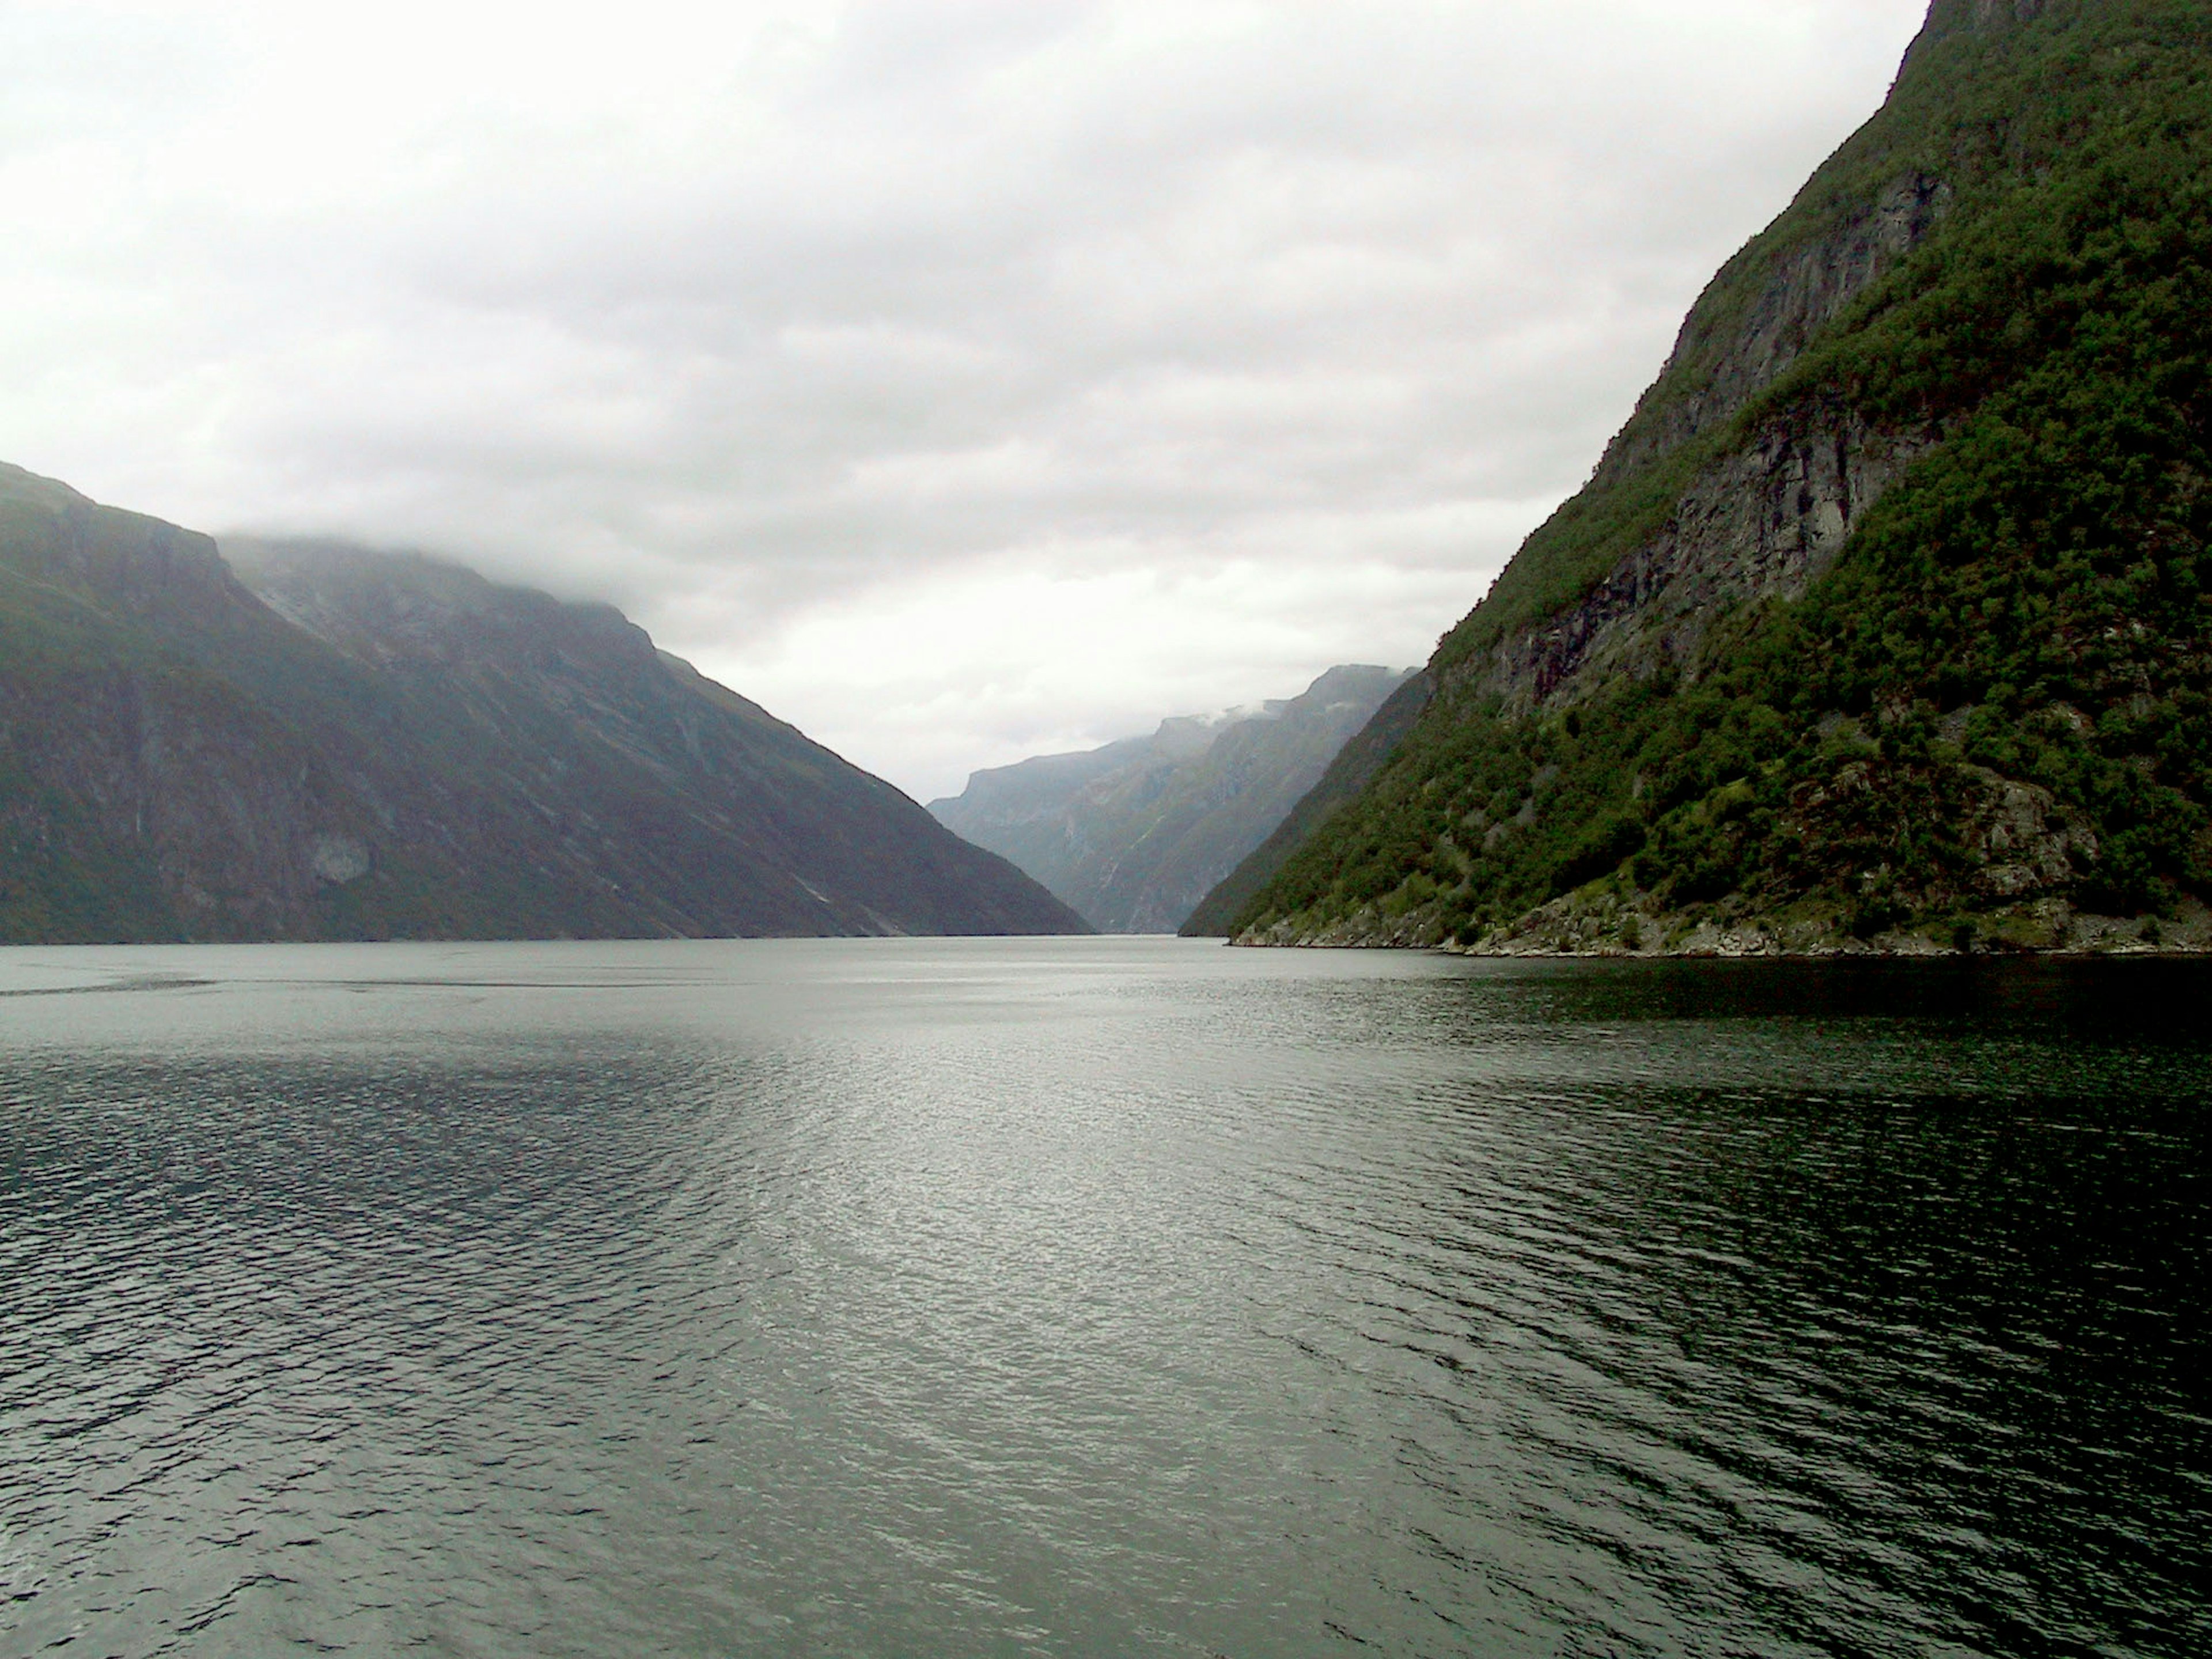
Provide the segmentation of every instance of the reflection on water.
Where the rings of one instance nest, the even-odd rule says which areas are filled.
[[[0,952],[0,1652],[564,1654],[2174,1654],[2212,1649],[2212,1362],[2206,1293],[2209,975],[2183,965],[1481,964],[1390,954],[1241,952],[1172,941],[1072,940]]]

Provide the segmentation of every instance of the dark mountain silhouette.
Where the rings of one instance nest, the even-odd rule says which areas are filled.
[[[0,939],[29,941],[1083,932],[1082,921],[1005,860],[957,840],[908,799],[665,653],[611,607],[565,604],[432,560],[330,545],[237,543],[235,568],[207,537],[92,502],[64,485],[0,467]]]

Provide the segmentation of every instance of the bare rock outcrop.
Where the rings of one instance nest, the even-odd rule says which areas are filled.
[[[1593,484],[1614,483],[1732,418],[1796,362],[1814,337],[1863,293],[1923,243],[1948,215],[1954,192],[1948,179],[1916,169],[1899,175],[1872,201],[1812,241],[1771,251],[1760,238],[1725,267],[1685,320],[1665,367],[1594,471]],[[1763,264],[1769,268],[1743,309],[1711,301]]]
[[[1878,433],[1846,411],[1830,411],[1831,425],[1776,420],[1761,429],[1751,447],[1722,459],[1697,476],[1660,532],[1632,551],[1581,601],[1541,625],[1510,635],[1474,666],[1476,688],[1523,708],[1572,701],[1585,684],[1624,672],[1643,677],[1693,665],[1709,626],[1736,605],[1799,598],[1832,565],[1852,529],[1909,465],[1933,445],[1927,433]]]

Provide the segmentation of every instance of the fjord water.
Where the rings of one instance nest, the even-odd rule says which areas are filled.
[[[23,950],[0,959],[0,1652],[548,1655],[2172,1654],[2212,1650],[2212,1318],[2206,1290],[2212,973],[2179,964],[1475,963],[1411,954],[1237,951],[1170,939]]]

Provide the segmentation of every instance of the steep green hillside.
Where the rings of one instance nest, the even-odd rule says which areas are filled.
[[[1938,0],[1887,105],[1708,287],[1664,369],[1583,491],[1531,537],[1489,595],[1439,646],[1431,704],[1356,803],[1328,820],[1232,921],[1248,938],[1618,949],[1688,939],[1727,948],[2154,939],[2212,896],[2212,6],[2189,0]]]
[[[312,545],[240,545],[254,592],[206,537],[97,504],[53,482],[0,466],[0,941],[33,941],[1074,932],[1082,921],[1009,864],[950,835],[914,802],[672,658],[611,608],[568,605],[425,559]]]

